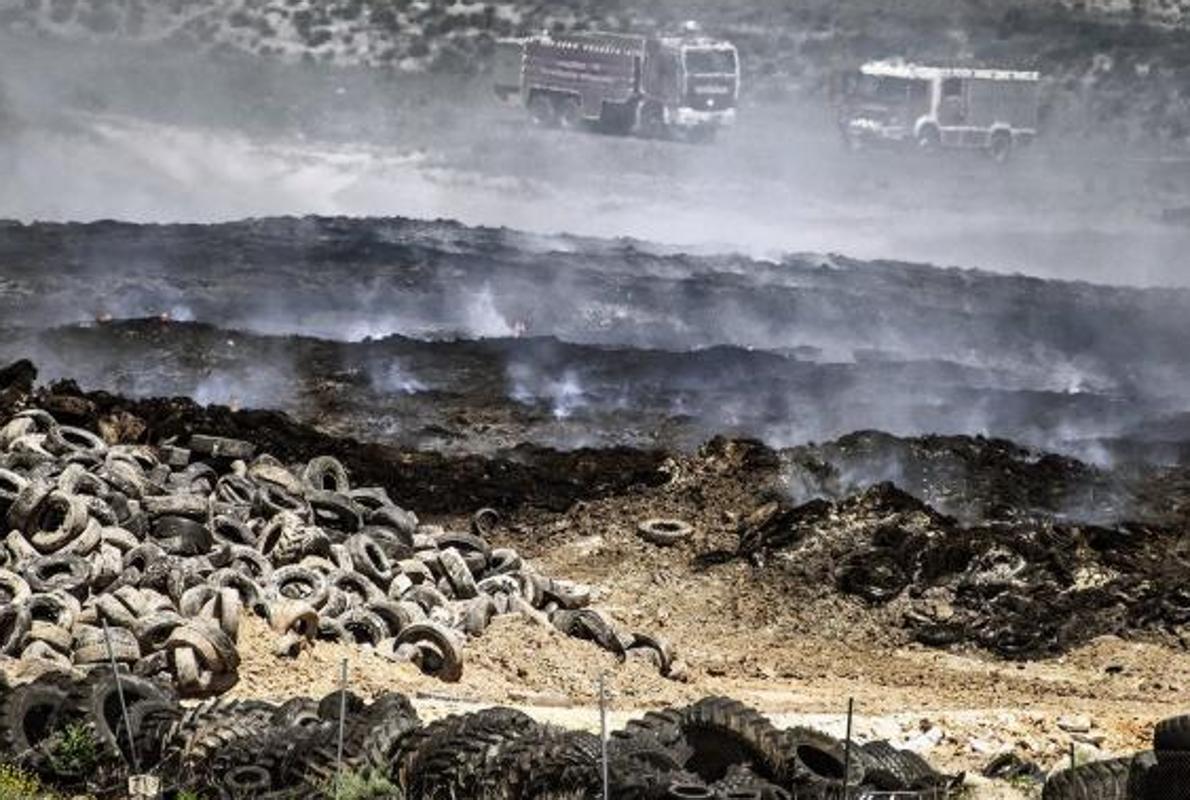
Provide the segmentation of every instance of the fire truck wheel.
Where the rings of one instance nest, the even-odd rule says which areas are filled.
[[[579,128],[582,122],[581,107],[578,98],[567,97],[559,100],[556,106],[556,113],[560,127],[569,130],[573,130]]]
[[[1011,154],[1013,144],[1011,135],[1005,132],[998,132],[993,135],[989,144],[989,154],[995,162],[1000,163],[1006,162]]]
[[[666,133],[666,127],[663,107],[656,103],[647,103],[640,108],[639,129],[642,135],[648,138],[663,138]]]
[[[940,131],[935,127],[931,125],[927,125],[920,132],[917,139],[918,148],[921,152],[929,154],[936,154],[941,148],[941,138]]]
[[[528,104],[529,113],[533,123],[539,127],[548,128],[557,127],[558,119],[555,107],[547,95],[539,93],[531,97]]]

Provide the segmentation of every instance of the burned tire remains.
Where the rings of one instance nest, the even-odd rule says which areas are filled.
[[[812,582],[872,606],[904,608],[900,619],[908,637],[933,648],[972,644],[1011,660],[1032,660],[1056,656],[1099,636],[1166,631],[1190,621],[1190,600],[1183,586],[1190,577],[1182,560],[1172,563],[1165,556],[1180,538],[1179,528],[1122,524],[1114,528],[1041,520],[1009,524],[993,521],[967,527],[887,482],[831,503],[820,499],[766,513],[755,525],[741,525],[737,555],[759,564],[778,552]],[[1172,722],[1168,734],[1190,745],[1190,725]],[[1101,576],[1097,581],[1079,583],[1077,575]]]

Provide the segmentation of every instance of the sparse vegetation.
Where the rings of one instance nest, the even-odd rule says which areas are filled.
[[[402,800],[403,796],[399,787],[384,776],[370,771],[345,772],[340,778],[330,780],[325,788],[326,795],[340,800],[369,800],[373,798],[389,798],[393,800]]]
[[[50,767],[56,774],[82,776],[91,775],[99,765],[99,757],[97,744],[89,728],[81,723],[65,727],[51,738],[47,748],[47,756]]]
[[[43,785],[37,776],[28,771],[9,763],[0,763],[0,800],[65,800],[63,795]],[[89,796],[79,796],[80,800],[92,800]]]
[[[44,797],[45,793],[38,779],[33,775],[13,765],[0,763],[0,800],[23,800],[27,798],[37,798]]]

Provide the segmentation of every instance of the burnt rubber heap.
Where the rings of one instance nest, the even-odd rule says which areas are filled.
[[[123,732],[115,679],[109,671],[99,667],[82,679],[51,672],[26,685],[0,688],[0,728],[5,756],[36,771],[53,785],[116,798],[131,762],[162,777],[167,799],[185,790],[231,797],[334,797],[340,710],[345,709],[344,766],[348,772],[385,783],[411,800],[455,797],[476,800],[524,800],[563,797],[592,798],[602,796],[601,745],[597,736],[541,724],[513,708],[492,708],[423,724],[407,697],[389,692],[369,701],[350,693],[333,693],[321,699],[298,697],[282,703],[213,700],[183,708],[167,687],[125,674],[121,679],[130,710],[131,737]],[[946,789],[962,783],[962,777],[941,775],[919,756],[881,741],[853,745],[849,760],[843,743],[811,728],[779,729],[754,709],[725,697],[709,697],[685,707],[650,712],[610,735],[608,776],[613,797],[634,799],[689,798],[753,800],[825,796],[840,789],[846,774],[850,786],[881,790]],[[73,771],[57,757],[65,731],[82,726],[98,745],[100,765],[88,775]],[[41,713],[47,721],[30,732],[29,719]]]
[[[1190,621],[1190,595],[1186,590],[1190,569],[1177,553],[1183,529],[1139,524],[1104,525],[1060,523],[1044,518],[989,521],[966,526],[886,482],[836,502],[818,498],[798,507],[773,503],[759,509],[742,524],[738,554],[768,569],[787,572],[808,595],[825,587],[856,597],[873,606],[887,607],[917,641],[937,648],[969,642],[1008,658],[1032,659],[1056,655],[1101,635],[1145,633],[1174,636]],[[733,554],[709,552],[702,559],[711,564]]]
[[[1190,292],[1128,289],[890,262],[861,262],[837,256],[788,256],[774,262],[733,255],[696,255],[637,241],[541,236],[437,221],[305,218],[208,225],[0,224],[1,316],[6,327],[0,358],[37,357],[49,377],[72,377],[87,386],[133,396],[194,396],[209,402],[277,407],[362,438],[441,450],[480,452],[525,444],[567,447],[624,445],[688,448],[718,433],[753,436],[780,447],[872,428],[902,435],[983,432],[1062,452],[1165,462],[1183,461],[1190,436],[1183,343],[1190,337]],[[151,326],[145,322],[48,330],[53,327],[165,314],[202,325]]]
[[[455,640],[430,624],[421,643],[399,641],[401,628],[426,622],[475,634],[495,612],[550,613],[553,626],[624,656],[636,650],[666,672],[674,658],[662,642],[617,630],[608,619],[587,608],[582,588],[537,577],[512,551],[493,549],[484,539],[495,513],[480,511],[468,535],[424,525],[388,497],[416,509],[471,514],[492,498],[509,511],[631,496],[672,480],[686,468],[665,453],[627,450],[558,452],[528,448],[490,457],[433,455],[336,439],[277,413],[204,408],[185,400],[129,400],[60,383],[34,390],[35,369],[25,361],[0,371],[0,406],[17,417],[4,429],[9,600],[62,590],[76,602],[50,603],[36,622],[29,613],[7,610],[5,652],[57,659],[93,644],[54,627],[52,610],[76,618],[84,631],[103,618],[116,625],[139,608],[171,613],[141,671],[185,672],[190,691],[217,690],[228,678],[185,659],[168,658],[171,624],[203,616],[234,631],[234,608],[245,606],[270,616],[283,638],[293,629],[372,644],[395,658],[415,658],[429,672],[452,674]],[[755,563],[761,576],[781,574],[792,595],[812,599],[836,592],[855,597],[909,637],[932,646],[974,645],[1013,659],[1053,656],[1105,633],[1176,641],[1190,619],[1189,568],[1179,546],[1186,484],[1174,473],[1119,474],[996,440],[961,437],[897,438],[869,432],[824,445],[774,451],[757,442],[714,440],[694,460],[728,464],[729,504],[741,517],[734,546],[697,556],[706,567],[739,556]],[[632,521],[653,546],[685,545],[692,527],[680,518]],[[181,649],[233,662],[235,648],[217,648],[213,633]],[[269,599],[304,599],[323,615],[312,619],[300,608],[270,608]],[[290,634],[279,649],[290,650],[300,643]],[[691,512],[717,514],[700,501]],[[145,647],[132,632],[128,650]],[[1150,497],[1164,479],[1160,504]]]
[[[37,404],[65,423],[99,430],[114,441],[128,443],[153,443],[186,439],[195,432],[249,441],[259,449],[287,462],[306,461],[325,454],[340,459],[358,484],[382,486],[409,506],[423,512],[474,511],[486,506],[500,508],[523,503],[561,510],[576,501],[623,492],[636,485],[656,485],[664,481],[664,452],[625,448],[561,451],[524,444],[489,457],[469,456],[454,457],[337,437],[300,423],[285,413],[257,410],[234,411],[225,406],[202,406],[184,397],[131,399],[103,392],[83,393],[69,380],[39,390]],[[30,362],[18,362],[0,373],[0,415],[6,416],[23,405],[38,371]]]

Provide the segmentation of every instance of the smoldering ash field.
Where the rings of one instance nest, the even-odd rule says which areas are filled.
[[[127,796],[127,774],[152,771],[165,797],[595,798],[602,788],[598,680],[606,681],[612,797],[839,798],[855,787],[941,797],[1149,800],[1189,785],[1190,724],[1175,717],[1190,704],[1190,150],[1189,33],[1177,4],[919,3],[569,2],[529,3],[0,0],[0,780],[98,798]],[[737,121],[712,142],[605,134],[589,123],[541,125],[491,91],[502,38],[679,29],[688,20],[739,51]],[[1001,65],[1040,74],[1037,139],[1002,159],[976,149],[849,147],[839,137],[836,73],[894,57],[920,63]],[[131,716],[112,699],[118,660]],[[856,704],[851,748],[844,741],[848,700]]]

